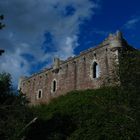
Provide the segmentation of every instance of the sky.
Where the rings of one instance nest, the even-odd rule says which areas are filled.
[[[3,14],[5,18],[2,22],[7,26],[0,31],[0,49],[4,49],[5,53],[0,57],[0,72],[7,72],[11,74],[13,82],[16,87],[20,76],[28,76],[41,70],[52,65],[53,57],[59,57],[64,60],[71,56],[77,55],[82,51],[95,46],[99,44],[107,37],[109,33],[113,33],[117,30],[122,31],[124,36],[128,43],[138,49],[140,49],[140,0],[0,0],[0,14]]]

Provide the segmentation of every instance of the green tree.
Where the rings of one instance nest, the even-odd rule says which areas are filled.
[[[4,25],[1,21],[0,23],[0,30],[5,27],[5,23]],[[3,20],[4,19],[4,15],[0,15],[0,20]],[[4,54],[4,52],[5,51],[0,49],[0,54],[1,56],[3,52]]]
[[[32,119],[31,115],[27,106],[26,106],[28,102],[27,101],[25,95],[23,95],[19,90],[17,96],[17,92],[13,90],[12,86],[11,75],[6,73],[1,73],[0,76],[0,139],[5,140],[17,140],[21,138],[23,134],[23,132],[21,135],[21,133],[23,129],[26,125]]]
[[[11,75],[7,73],[0,73],[0,104],[4,103],[7,99],[8,96],[9,98],[12,94],[12,90],[11,79]]]
[[[125,88],[130,88],[137,89],[137,91],[140,87],[139,85],[140,83],[140,51],[138,50],[128,50],[123,53],[122,54],[120,58],[120,67],[119,72],[120,70],[119,74],[121,82],[122,87]]]
[[[0,24],[0,29],[4,28],[5,27],[5,23],[4,25],[1,21]],[[4,15],[0,15],[0,20],[3,20],[4,19]]]

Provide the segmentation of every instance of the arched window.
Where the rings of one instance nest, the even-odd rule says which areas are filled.
[[[38,98],[41,98],[42,94],[41,89],[38,94]]]
[[[42,97],[42,90],[40,88],[37,93],[37,99],[43,98]]]
[[[99,66],[95,61],[93,64],[93,78],[98,78],[99,76],[99,72],[100,74],[99,70]]]
[[[55,92],[56,90],[56,80],[54,80],[53,83],[52,87],[52,91]]]

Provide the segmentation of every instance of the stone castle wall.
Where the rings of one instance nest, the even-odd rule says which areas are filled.
[[[109,86],[119,84],[118,77],[116,74],[116,67],[118,63],[119,51],[123,46],[122,45],[122,37],[120,32],[115,33],[114,35],[110,34],[109,37],[98,46],[94,48],[91,48],[83,52],[81,52],[79,56],[69,58],[65,61],[61,61],[59,58],[55,58],[54,61],[54,66],[49,69],[44,70],[38,73],[31,76],[32,77],[21,78],[20,82],[19,87],[24,94],[26,94],[32,104],[44,103],[48,103],[51,99],[60,95],[66,94],[68,92],[72,90],[91,89],[100,88],[98,87],[105,86]]]

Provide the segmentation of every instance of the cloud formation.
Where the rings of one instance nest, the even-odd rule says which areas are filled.
[[[92,1],[88,0],[41,0],[43,1],[37,0],[5,0],[0,2],[0,13],[4,14],[5,18],[4,22],[6,23],[6,28],[0,31],[0,41],[1,43],[0,48],[5,49],[5,53],[0,59],[0,72],[5,71],[11,73],[15,82],[17,82],[19,76],[24,75],[28,75],[38,65],[41,67],[46,66],[52,58],[52,56],[58,56],[63,59],[65,59],[70,56],[74,54],[74,49],[78,46],[77,42],[79,30],[79,25],[82,24],[85,19],[89,19],[93,15],[96,8],[98,8],[98,4]],[[51,36],[45,35],[48,32]]]
[[[133,18],[126,22],[127,23],[123,26],[127,29],[134,29],[137,23],[140,22],[140,17],[137,17]]]

